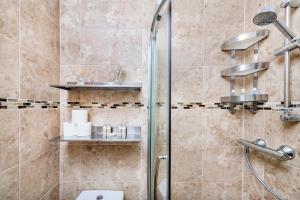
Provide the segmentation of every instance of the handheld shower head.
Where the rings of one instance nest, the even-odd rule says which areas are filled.
[[[260,9],[256,16],[254,16],[253,21],[254,24],[260,26],[264,26],[275,22],[276,20],[277,22],[277,15],[275,11],[272,7],[266,7],[268,8],[264,8]]]
[[[267,25],[273,23],[279,30],[279,31],[283,33],[285,37],[287,37],[290,41],[294,39],[296,37],[294,33],[285,25],[278,20],[277,19],[277,15],[274,8],[272,7],[266,7],[259,10],[257,15],[253,17],[253,22],[255,25],[262,26]]]

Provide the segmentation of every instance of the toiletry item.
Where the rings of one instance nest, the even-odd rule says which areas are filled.
[[[86,110],[72,110],[72,123],[87,123],[88,121],[88,111]]]
[[[67,122],[64,122],[63,125],[63,133],[65,137],[69,137],[74,136],[76,135],[76,131],[75,124]]]
[[[126,139],[127,137],[127,127],[124,125],[123,124],[121,131],[121,137],[122,139]]]
[[[75,125],[77,130],[76,131],[76,135],[80,137],[89,136],[91,135],[91,122],[86,122],[88,123],[76,123]]]

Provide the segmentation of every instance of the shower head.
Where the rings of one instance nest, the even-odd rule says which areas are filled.
[[[273,23],[279,30],[279,31],[283,33],[285,37],[289,39],[290,41],[294,39],[296,37],[294,33],[285,25],[278,20],[277,19],[277,14],[275,11],[274,7],[267,7],[260,9],[257,14],[253,19],[253,23],[256,25],[261,26],[267,25]]]
[[[277,22],[277,15],[275,11],[272,7],[268,7],[260,10],[259,11],[255,17],[253,19],[253,23],[256,25],[260,26],[264,26],[275,22],[276,20]]]

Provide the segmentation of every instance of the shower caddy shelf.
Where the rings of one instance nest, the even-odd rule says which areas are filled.
[[[127,127],[127,137],[123,139],[115,137],[105,137],[103,133],[103,127],[101,126],[93,126],[92,129],[92,134],[89,136],[64,136],[62,135],[54,138],[49,141],[54,142],[95,142],[114,143],[134,143],[141,142],[142,138],[141,137],[141,127]],[[113,129],[115,128],[114,126]]]
[[[105,90],[124,91],[140,91],[142,87],[142,84],[138,82],[81,82],[83,83],[77,82],[69,82],[66,84],[61,85],[51,84],[50,87],[66,90]]]
[[[237,105],[241,105],[246,104],[251,107],[251,112],[256,112],[257,108],[257,104],[262,103],[268,101],[268,94],[260,94],[257,87],[258,85],[258,73],[262,71],[267,70],[269,66],[269,62],[258,62],[258,43],[263,40],[267,38],[269,34],[269,30],[265,29],[241,34],[223,43],[221,47],[222,51],[231,51],[231,59],[233,67],[231,67],[221,71],[221,76],[230,79],[230,96],[221,97],[220,100],[222,105],[229,105],[231,112],[234,112],[234,107]],[[252,75],[253,79],[253,88],[250,94],[244,94],[244,92],[240,94],[236,94],[235,89],[235,81],[237,78],[241,78]],[[253,58],[253,63],[245,63],[236,65],[236,51],[244,51],[253,46],[254,53]]]

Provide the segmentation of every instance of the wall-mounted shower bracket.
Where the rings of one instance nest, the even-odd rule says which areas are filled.
[[[258,62],[258,42],[267,38],[269,34],[269,30],[259,30],[254,32],[244,33],[239,35],[235,37],[230,39],[222,44],[221,49],[224,51],[231,51],[231,62],[233,67],[225,69],[221,71],[221,76],[226,77],[230,79],[230,96],[223,97],[222,96],[220,100],[222,104],[229,105],[230,111],[234,113],[236,105],[247,105],[250,109],[251,112],[256,112],[258,103],[262,103],[268,100],[268,95],[264,94],[259,94],[258,87],[258,72],[268,69],[269,63],[267,62]],[[237,78],[242,78],[249,75],[253,76],[253,87],[249,94],[245,94],[245,90],[243,88],[241,94],[236,94],[235,84]],[[236,65],[236,51],[241,50],[245,50],[253,46],[253,63],[247,63]]]

